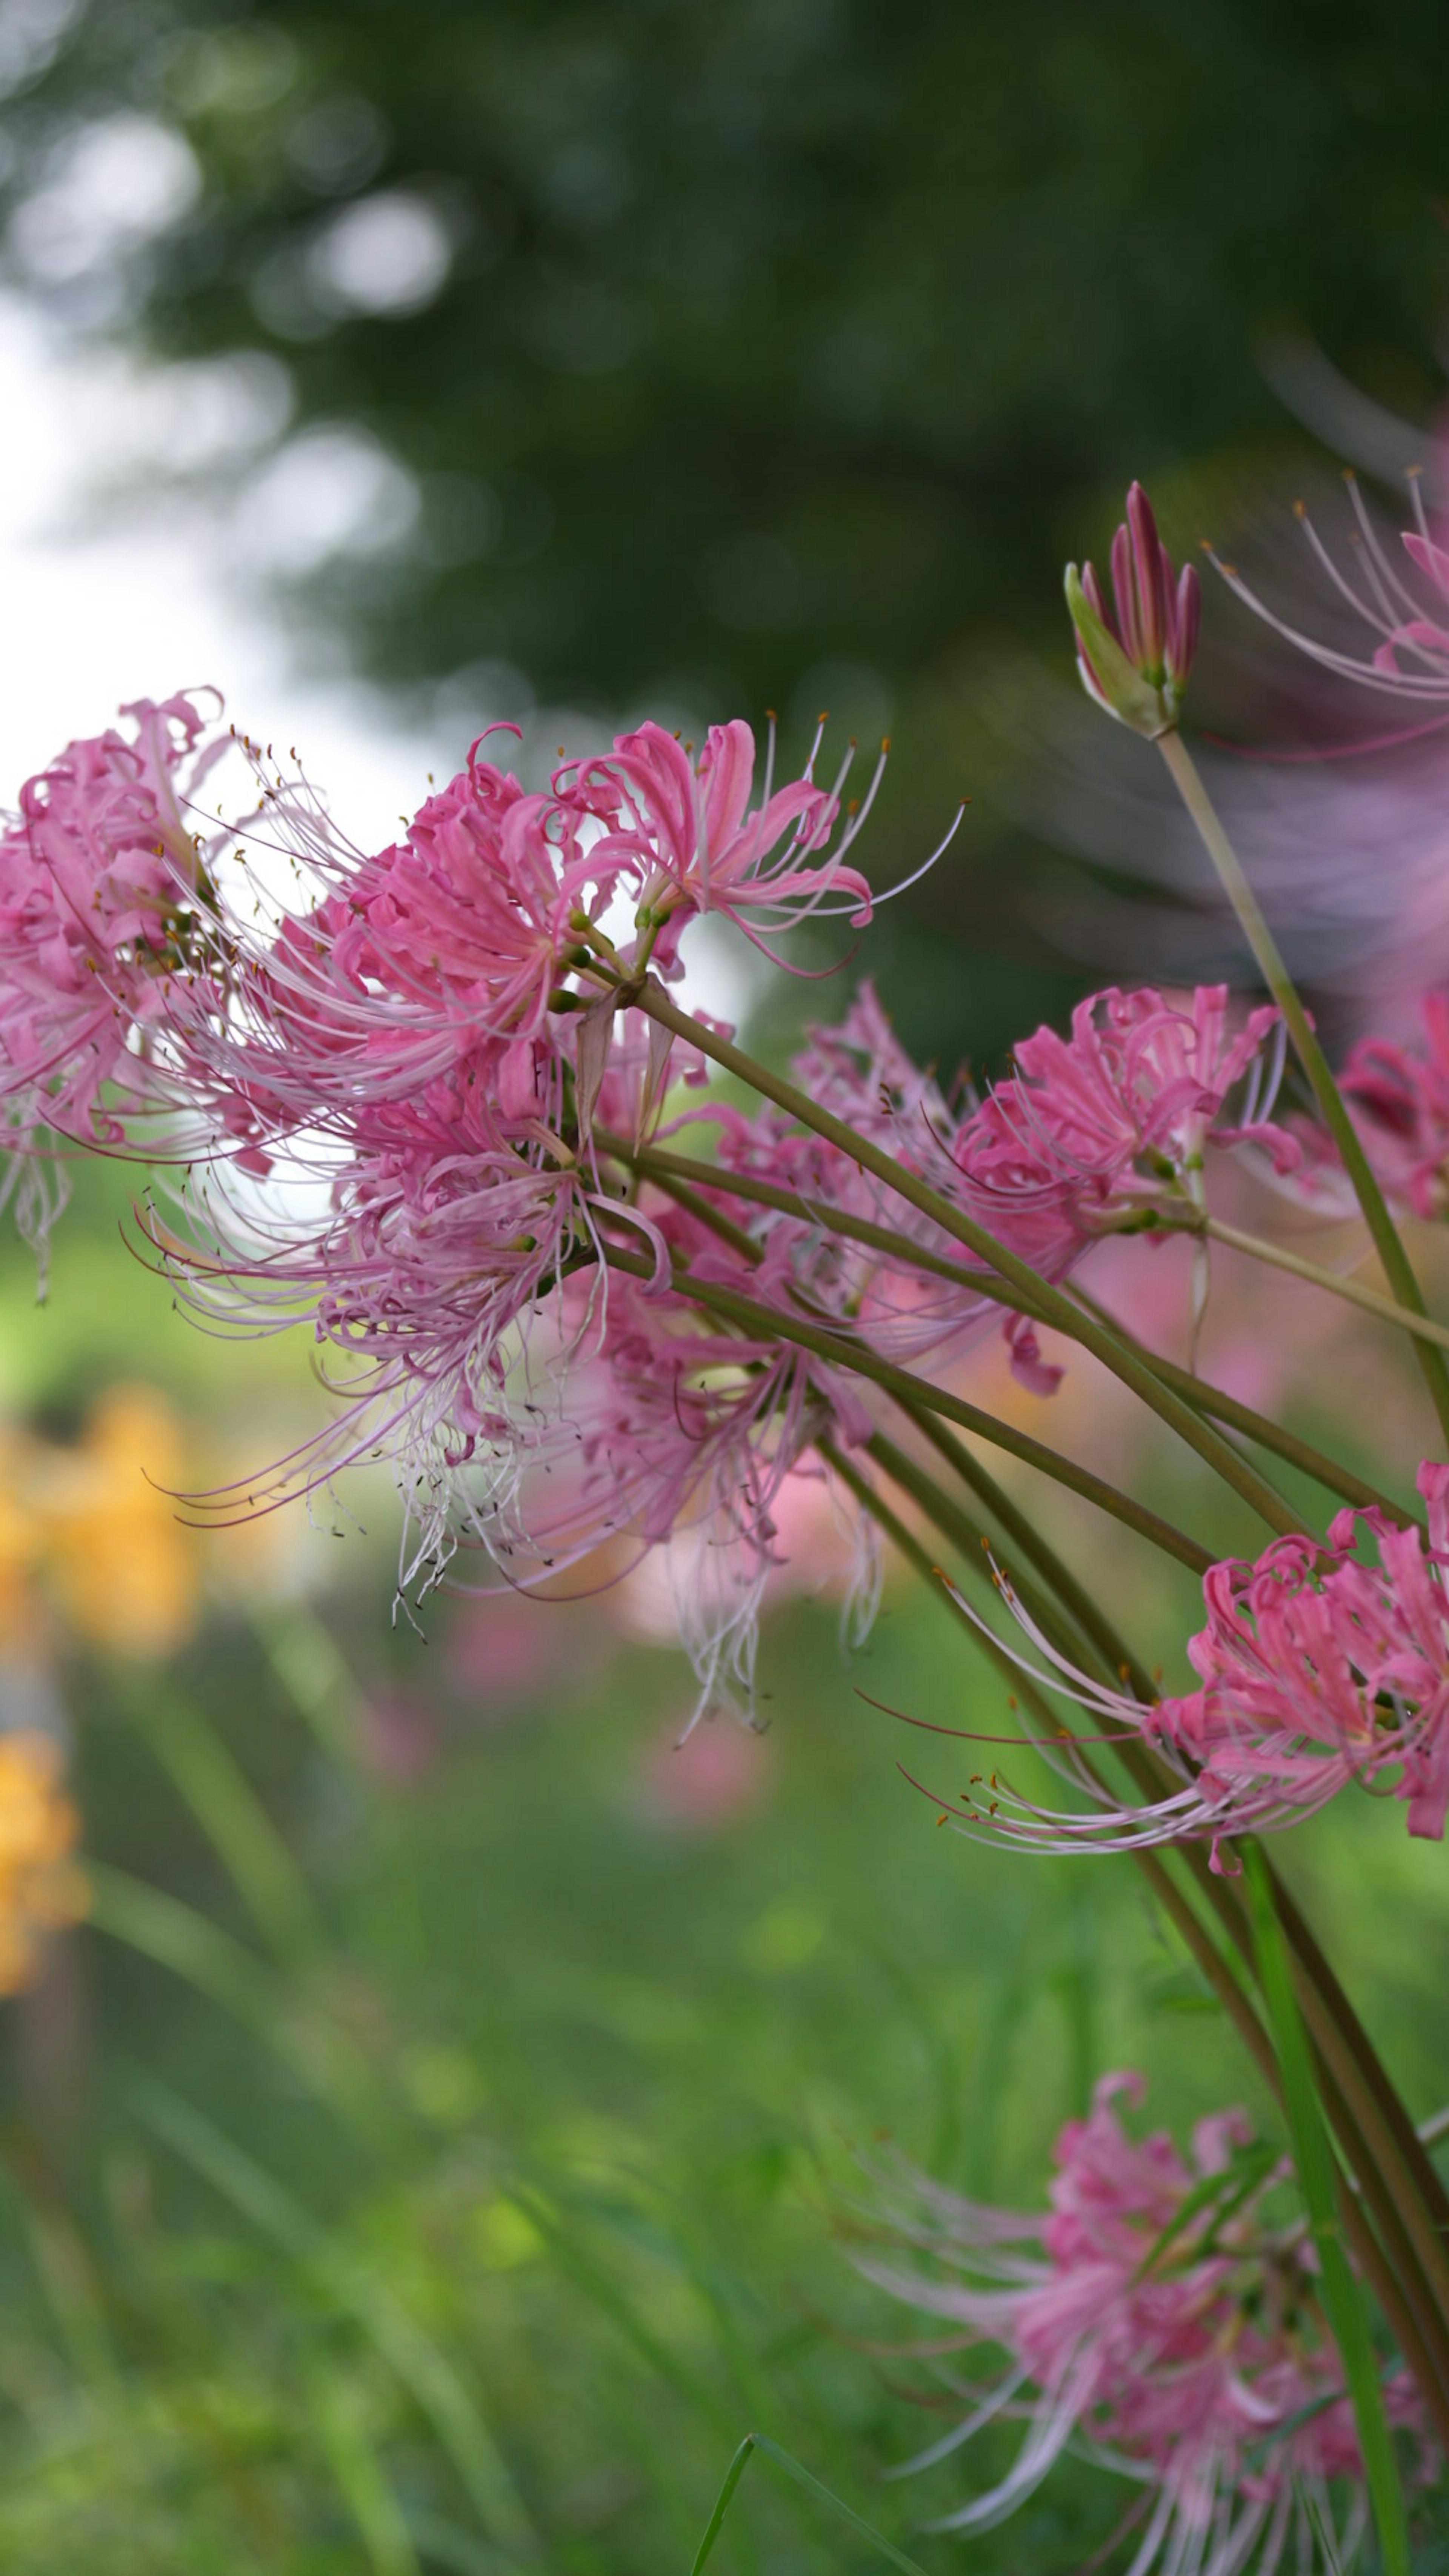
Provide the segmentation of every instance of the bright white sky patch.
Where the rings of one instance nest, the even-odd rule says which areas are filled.
[[[482,701],[482,688],[440,690],[435,718],[409,723],[386,694],[355,680],[300,675],[283,617],[267,614],[237,570],[290,531],[295,562],[309,505],[318,511],[312,556],[353,545],[368,497],[405,523],[411,486],[399,467],[352,430],[317,430],[275,447],[288,408],[284,371],[262,357],[145,373],[105,350],[80,351],[52,331],[25,300],[0,293],[0,416],[5,423],[7,473],[0,480],[0,584],[10,645],[0,711],[0,807],[13,807],[20,784],[76,735],[101,730],[125,701],[191,687],[220,689],[239,728],[283,751],[295,744],[343,830],[360,848],[378,848],[398,836],[400,818],[463,762],[471,736],[493,717],[524,713],[529,741],[580,752],[589,740],[578,717]],[[760,970],[747,942],[725,925],[704,921],[687,934],[691,1000],[724,1018],[742,1017]],[[258,468],[235,512],[164,488],[162,467],[257,451]],[[119,524],[89,497],[120,468],[144,474],[153,459],[153,489]],[[493,755],[507,766],[519,755],[508,736],[497,737]]]

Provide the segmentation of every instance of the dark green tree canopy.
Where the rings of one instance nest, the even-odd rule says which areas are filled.
[[[302,571],[360,665],[393,682],[426,682],[482,662],[515,667],[542,699],[631,709],[653,695],[713,712],[785,704],[804,675],[843,667],[846,722],[917,710],[913,789],[889,808],[911,846],[965,782],[949,769],[939,712],[984,627],[1046,640],[1067,670],[1059,564],[1103,534],[1104,496],[1129,479],[1243,454],[1284,434],[1260,355],[1276,333],[1306,335],[1357,381],[1412,408],[1433,400],[1432,338],[1447,264],[1436,199],[1448,182],[1449,17],[1431,0],[1407,0],[1382,24],[1345,3],[947,0],[412,0],[106,0],[76,14],[30,0],[9,34],[11,263],[61,311],[126,332],[167,357],[263,350],[288,371],[294,431],[350,423],[407,469],[417,506],[393,545]],[[34,255],[33,196],[77,129],[124,112],[183,135],[200,174],[189,213],[95,270]]]

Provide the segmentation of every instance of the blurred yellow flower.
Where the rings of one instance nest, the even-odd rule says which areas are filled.
[[[139,1384],[110,1388],[92,1411],[80,1442],[70,1449],[38,1444],[29,1497],[44,1567],[66,1620],[87,1641],[122,1653],[150,1657],[170,1653],[192,1634],[199,1612],[200,1570],[195,1539],[177,1518],[176,1489],[184,1483],[180,1427],[162,1394]],[[6,1565],[4,1523],[0,1516],[0,1588]]]
[[[33,1510],[28,1506],[25,1491],[33,1445],[11,1430],[0,1426],[0,1651],[22,1651],[35,1647],[44,1625],[35,1583],[42,1536]]]
[[[43,1733],[19,1730],[0,1735],[0,1995],[20,1991],[34,1976],[45,1934],[80,1920],[88,1906],[88,1891],[84,1875],[74,1857],[80,1829],[78,1813],[64,1790],[64,1760],[58,1744]]]

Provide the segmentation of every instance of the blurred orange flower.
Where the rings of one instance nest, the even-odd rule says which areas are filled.
[[[79,1442],[70,1447],[32,1441],[18,1496],[19,1516],[31,1522],[33,1554],[67,1623],[88,1642],[129,1656],[156,1657],[171,1653],[193,1633],[200,1607],[200,1571],[195,1540],[178,1519],[174,1490],[184,1482],[180,1426],[161,1393],[142,1385],[120,1385],[108,1390],[92,1411]],[[8,1558],[4,1517],[0,1512],[0,1619],[4,1618]]]
[[[79,1814],[64,1789],[64,1756],[55,1740],[35,1730],[0,1733],[0,1994],[13,1994],[28,1984],[36,1971],[45,1934],[79,1921],[87,1910],[89,1894],[84,1874],[74,1856],[80,1830]]]

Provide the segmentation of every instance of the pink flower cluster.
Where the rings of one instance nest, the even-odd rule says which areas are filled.
[[[814,915],[869,919],[870,887],[843,858],[865,812],[842,812],[842,782],[771,781],[752,805],[756,746],[745,724],[712,728],[698,757],[651,723],[530,792],[475,745],[462,772],[425,802],[400,841],[372,856],[343,843],[304,775],[275,768],[244,736],[249,808],[231,828],[201,822],[196,789],[234,739],[179,699],[132,709],[133,731],[75,745],[27,790],[0,852],[0,1072],[27,1216],[44,1137],[185,1162],[184,1221],[148,1216],[151,1238],[195,1306],[262,1329],[309,1317],[347,1402],[337,1422],[261,1486],[204,1500],[217,1517],[310,1484],[379,1446],[397,1457],[411,1511],[404,1562],[436,1573],[460,1540],[480,1542],[507,1566],[568,1564],[615,1541],[650,1546],[683,1526],[700,1533],[689,1629],[706,1688],[748,1687],[754,1607],[774,1553],[770,1497],[826,1425],[849,1442],[870,1427],[842,1374],[721,1331],[668,1292],[672,1263],[690,1262],[771,1294],[771,1247],[756,1270],[660,1194],[638,1193],[593,1147],[594,1124],[647,1134],[671,1083],[699,1077],[699,1059],[646,1024],[620,988],[646,967],[677,977],[685,925],[713,909],[759,940]],[[634,902],[638,937],[618,943],[599,927],[622,893]],[[650,1277],[611,1276],[607,1257],[631,1247]]]
[[[1394,1525],[1378,1510],[1338,1513],[1324,1542],[1292,1536],[1273,1541],[1255,1561],[1218,1563],[1203,1577],[1207,1624],[1187,1645],[1200,1688],[1147,1705],[1066,1662],[1037,1626],[1004,1576],[998,1585],[1028,1644],[1017,1660],[1035,1683],[1078,1703],[1106,1734],[1052,1736],[1039,1749],[1090,1803],[1072,1811],[1048,1807],[1012,1786],[998,1769],[949,1804],[971,1830],[1057,1851],[1125,1849],[1186,1839],[1211,1839],[1214,1868],[1231,1870],[1230,1837],[1284,1828],[1321,1807],[1349,1784],[1389,1791],[1405,1805],[1411,1835],[1442,1840],[1449,1792],[1449,1466],[1425,1462],[1417,1476],[1428,1527]],[[1085,1751],[1133,1734],[1153,1745],[1182,1783],[1155,1802],[1117,1803]],[[1364,1533],[1375,1542],[1377,1563],[1357,1554]]]
[[[1058,2138],[1049,2212],[1029,2215],[970,2203],[901,2163],[881,2177],[880,2216],[914,2263],[865,2258],[860,2267],[875,2283],[947,2328],[925,2348],[933,2355],[999,2346],[1008,2366],[989,2390],[971,2386],[969,2412],[907,2467],[932,2467],[995,2420],[1026,2419],[1023,2442],[1007,2475],[933,2527],[966,2533],[998,2525],[1037,2488],[1069,2445],[1080,2444],[1142,2488],[1133,2574],[1190,2567],[1200,2576],[1226,2576],[1250,2563],[1269,2576],[1291,2549],[1296,2564],[1317,2563],[1314,2541],[1326,2533],[1346,2564],[1367,2518],[1363,2468],[1341,2362],[1321,2306],[1315,2258],[1299,2224],[1275,2222],[1269,2212],[1285,2167],[1235,2110],[1200,2121],[1185,2159],[1165,2133],[1130,2140],[1114,2105],[1143,2099],[1141,2078],[1117,2073],[1099,2082],[1089,2117],[1067,2123]],[[1398,2368],[1383,2387],[1390,2423],[1413,2441],[1416,2474],[1426,2481],[1438,2468],[1408,2374]]]
[[[11,1162],[5,1197],[19,1185],[22,1224],[27,1235],[40,1240],[64,1183],[61,1176],[46,1190],[47,1164],[37,1158],[45,1128],[88,1145],[121,1141],[120,1105],[141,1095],[145,1050],[163,1015],[168,987],[179,969],[194,966],[198,893],[205,881],[205,851],[188,824],[193,798],[221,743],[197,752],[205,721],[190,699],[178,695],[160,704],[146,700],[122,711],[133,720],[130,739],[116,731],[74,742],[22,791],[19,811],[0,834],[0,1101],[11,1144],[27,1158]]]
[[[797,1087],[961,1208],[1050,1282],[1063,1280],[1105,1235],[1142,1224],[1174,1197],[1200,1203],[1205,1150],[1252,1144],[1286,1172],[1300,1159],[1297,1141],[1267,1116],[1281,1066],[1281,1022],[1272,1006],[1253,1011],[1233,1030],[1226,986],[1201,987],[1178,1003],[1151,989],[1099,992],[1076,1007],[1068,1037],[1043,1026],[1017,1046],[1012,1074],[981,1097],[959,1080],[950,1098],[904,1054],[868,981],[837,1028],[816,1028],[790,1070]],[[904,1361],[947,1360],[1000,1308],[969,1287],[851,1245],[828,1227],[776,1216],[766,1230],[777,1251],[788,1242],[796,1284],[833,1315],[849,1315],[875,1348]],[[768,1105],[752,1118],[713,1107],[698,1114],[720,1123],[717,1158],[722,1168],[770,1178],[823,1208],[889,1225],[931,1257],[970,1273],[973,1257],[939,1227],[913,1213],[847,1156]],[[1012,1315],[1005,1325],[1015,1374],[1035,1393],[1052,1393],[1062,1370],[1043,1361],[1031,1325]]]
[[[461,1546],[483,1547],[516,1582],[675,1540],[685,1625],[704,1691],[749,1700],[758,1601],[780,1554],[772,1506],[786,1475],[820,1472],[819,1439],[860,1449],[873,1427],[847,1352],[943,1364],[1002,1314],[959,1244],[837,1149],[769,1106],[753,1118],[719,1101],[661,1122],[666,1096],[703,1079],[703,1056],[637,1007],[647,975],[678,981],[687,924],[713,910],[766,949],[802,920],[871,917],[869,883],[845,858],[880,781],[847,813],[844,779],[774,781],[772,737],[758,799],[754,736],[742,722],[711,728],[698,755],[650,723],[528,789],[475,742],[465,765],[378,854],[347,845],[309,781],[176,699],[131,710],[134,731],[76,745],[29,787],[0,851],[0,1076],[22,1174],[41,1168],[42,1135],[181,1165],[180,1216],[147,1215],[149,1239],[194,1307],[255,1330],[308,1320],[344,1403],[330,1426],[266,1480],[200,1501],[203,1517],[255,1509],[381,1450],[396,1461],[407,1501],[403,1579],[434,1579]],[[1293,1150],[1264,1116],[1273,1081],[1272,1011],[1230,1030],[1225,992],[1102,994],[1078,1009],[1068,1038],[1038,1030],[994,1092],[943,1091],[908,1060],[868,985],[837,1028],[814,1030],[792,1069],[798,1086],[1057,1281],[1108,1231],[1199,1185],[1205,1145],[1257,1138],[1283,1159]],[[843,1344],[838,1367],[760,1329],[733,1330],[690,1302],[685,1279],[829,1325]],[[709,1120],[716,1149],[691,1197],[633,1173],[629,1156],[652,1134],[692,1137]],[[231,749],[247,763],[245,812],[202,822],[196,791]],[[1017,1373],[1042,1393],[1059,1377],[1019,1315],[1006,1323]],[[861,1603],[873,1597],[874,1550],[851,1538]],[[892,1231],[890,1248],[842,1236],[837,1218]],[[793,1208],[762,1206],[749,1181],[794,1194]],[[609,935],[623,898],[634,936]]]
[[[1422,1049],[1411,1049],[1385,1037],[1367,1036],[1352,1049],[1341,1084],[1357,1113],[1356,1123],[1379,1182],[1391,1200],[1426,1219],[1449,1216],[1449,994],[1438,990],[1423,997],[1424,1043]]]

